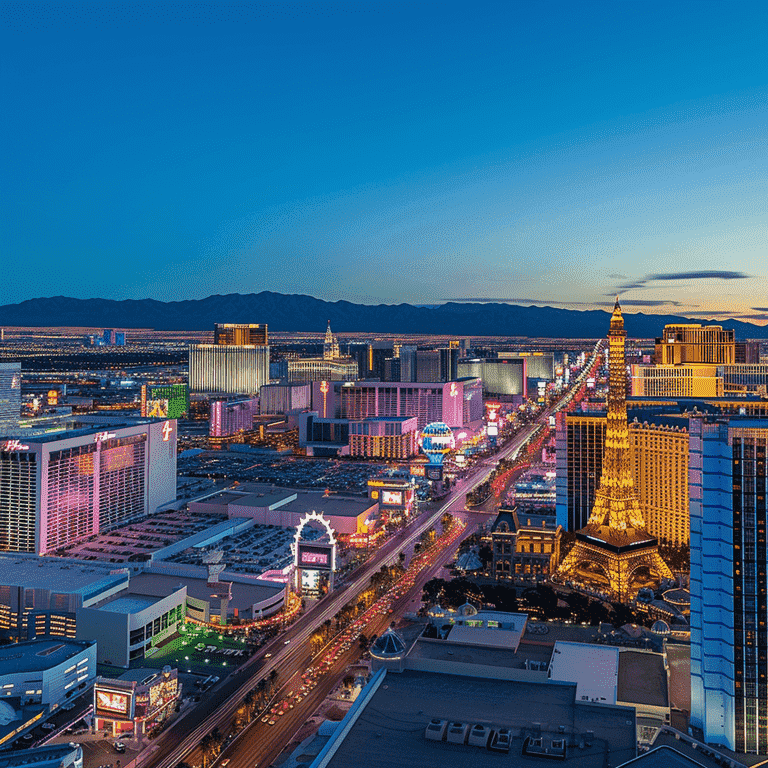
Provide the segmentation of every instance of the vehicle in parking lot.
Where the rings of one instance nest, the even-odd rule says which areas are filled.
[[[119,753],[123,753],[126,751],[126,747],[124,743],[120,741],[116,741],[118,742],[114,742],[113,747],[115,751]]]

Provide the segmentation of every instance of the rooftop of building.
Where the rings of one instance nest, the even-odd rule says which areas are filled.
[[[193,513],[182,510],[168,510],[72,544],[62,549],[68,556],[82,559],[113,563],[134,562],[148,559],[151,554],[207,529],[224,522],[223,512],[219,514]]]
[[[42,589],[61,594],[87,594],[117,583],[128,580],[128,573],[110,573],[109,566],[93,563],[79,563],[64,559],[17,555],[2,553],[0,557],[0,584],[35,589]]]
[[[93,642],[82,642],[57,638],[53,640],[49,639],[33,640],[0,647],[0,676],[21,671],[28,673],[42,671],[58,665],[77,655],[91,646]]]
[[[157,602],[162,598],[128,592],[128,594],[119,596],[105,602],[99,606],[100,609],[114,613],[129,614],[135,614],[149,607]]]
[[[408,651],[408,663],[417,668],[422,664],[438,663],[446,668],[451,667],[457,675],[459,670],[471,671],[470,667],[492,669],[501,678],[505,669],[525,669],[530,667],[530,662],[548,664],[552,650],[550,645],[519,644],[515,646],[501,647],[490,644],[455,643],[427,638],[419,638]],[[477,671],[478,676],[488,676]]]
[[[618,700],[664,708],[669,706],[667,675],[663,656],[657,653],[631,650],[622,650],[619,656],[618,679]]]
[[[594,734],[589,745],[569,747],[563,762],[582,768],[604,768],[608,749],[612,763],[625,762],[635,756],[635,728],[633,712],[629,708],[575,703],[575,685],[552,683],[530,683],[407,670],[401,673],[378,673],[368,690],[364,690],[325,750],[336,748],[327,768],[357,768],[363,761],[367,768],[391,768],[394,759],[399,767],[440,768],[457,764],[465,768],[485,768],[492,762],[501,766],[541,765],[541,758],[522,754],[523,738],[537,731],[546,740],[564,737],[577,746],[589,731]],[[513,741],[509,753],[490,753],[486,748],[427,740],[424,731],[432,719],[510,729]]]
[[[339,494],[326,495],[324,491],[313,491],[293,489],[276,489],[271,486],[261,486],[254,484],[243,484],[237,489],[244,492],[236,500],[229,502],[238,506],[267,507],[295,495],[297,497],[280,506],[280,510],[296,512],[303,514],[313,511],[324,512],[330,515],[346,517],[356,517],[371,508],[373,504],[369,499]]]
[[[110,431],[147,425],[166,420],[157,418],[125,417],[116,418],[112,417],[97,420],[93,420],[87,416],[74,416],[62,422],[62,428],[56,431],[42,432],[33,429],[29,435],[22,433],[14,435],[22,442],[33,445],[41,445],[68,440],[79,437],[94,435],[106,431]]]
[[[119,676],[118,680],[129,682],[146,683],[163,674],[160,670],[148,668],[135,668],[127,671]]]
[[[0,768],[22,768],[26,766],[34,766],[34,768],[67,768],[77,762],[82,762],[82,749],[79,745],[72,743],[63,744],[47,745],[29,749],[3,752],[0,756]]]
[[[131,585],[131,594],[152,597],[166,597],[186,585],[188,597],[208,601],[212,600],[212,590],[208,585],[208,578],[182,575],[173,575],[158,573],[142,573],[132,578]],[[231,581],[233,577],[242,580],[232,582],[231,592],[232,598],[229,603],[230,609],[247,610],[253,605],[269,599],[285,590],[284,584],[255,580],[249,580],[241,574],[230,574],[226,571],[219,576],[221,582]]]

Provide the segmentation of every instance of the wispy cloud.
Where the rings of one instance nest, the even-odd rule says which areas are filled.
[[[494,298],[482,297],[469,297],[467,298],[454,298],[442,299],[446,302],[483,303],[502,303],[548,305],[571,306],[613,307],[614,302],[597,301],[593,302],[575,301],[565,301],[553,299]],[[626,299],[621,302],[623,306],[657,307],[662,306],[683,306],[682,302],[670,300],[632,299]]]
[[[761,312],[768,312],[768,307],[752,307],[750,308],[754,311]]]
[[[737,280],[749,278],[753,276],[740,271],[722,270],[701,270],[699,271],[690,271],[667,273],[652,273],[633,281],[620,285],[618,289],[622,292],[645,287],[650,283],[666,281],[687,281],[705,279]]]

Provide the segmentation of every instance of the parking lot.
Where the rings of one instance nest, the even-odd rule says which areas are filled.
[[[217,547],[223,550],[228,571],[255,574],[260,574],[269,569],[283,569],[292,562],[291,546],[295,533],[295,528],[285,528],[273,525],[256,525],[236,535],[225,537]],[[202,565],[208,552],[198,547],[191,547],[168,558],[168,562],[175,562],[193,565]]]
[[[220,478],[225,478],[231,481],[268,483],[283,487],[318,488],[351,494],[367,495],[367,479],[385,469],[387,465],[365,462],[343,461],[331,459],[310,459],[291,457],[262,457],[218,451],[202,453],[194,456],[178,458],[178,473],[186,476]]]

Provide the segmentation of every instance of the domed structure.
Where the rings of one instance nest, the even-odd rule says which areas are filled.
[[[392,624],[386,631],[373,642],[369,648],[372,664],[372,670],[376,671],[383,667],[392,671],[402,671],[406,652],[406,645],[404,640],[394,629]]]
[[[455,447],[455,440],[451,428],[446,424],[442,422],[432,422],[423,429],[418,439],[419,444],[426,456],[428,457],[431,464],[442,465],[445,455]]]
[[[428,616],[431,618],[443,618],[446,616],[446,612],[439,603],[431,607],[428,611]]]
[[[405,643],[401,636],[395,630],[392,626],[374,641],[369,650],[372,657],[387,659],[398,657],[404,655],[406,648]]]
[[[464,571],[475,571],[481,569],[483,566],[482,562],[474,551],[470,550],[460,555],[456,562],[456,569]]]
[[[650,630],[656,634],[663,635],[669,635],[671,632],[670,626],[664,620],[658,620],[654,622]]]
[[[461,606],[457,609],[457,613],[462,617],[467,617],[474,616],[478,614],[478,612],[474,605],[468,602]]]

